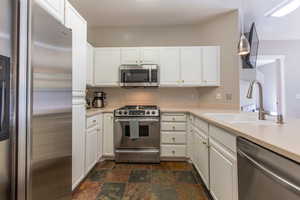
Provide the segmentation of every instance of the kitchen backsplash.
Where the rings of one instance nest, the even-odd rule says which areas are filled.
[[[105,106],[110,107],[127,105],[142,104],[153,104],[158,105],[162,107],[170,107],[168,106],[177,107],[194,107],[200,105],[199,98],[199,91],[195,88],[132,88],[128,89],[122,88],[87,88],[87,96],[91,97],[95,91],[104,91],[107,95],[107,100],[106,98],[107,105]]]

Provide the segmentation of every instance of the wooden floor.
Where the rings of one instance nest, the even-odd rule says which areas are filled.
[[[161,164],[116,164],[112,161],[105,161],[98,164],[90,173],[78,188],[73,193],[73,200],[210,200],[200,182],[197,174],[194,170],[192,165],[186,162],[161,162]]]

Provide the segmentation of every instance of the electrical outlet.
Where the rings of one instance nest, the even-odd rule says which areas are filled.
[[[221,93],[217,93],[216,96],[216,100],[221,100],[222,98],[222,94]]]
[[[226,95],[225,96],[227,101],[231,101],[232,99],[232,94],[230,93],[226,93]]]

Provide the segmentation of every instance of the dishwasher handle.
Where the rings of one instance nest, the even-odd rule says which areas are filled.
[[[257,168],[260,169],[260,170],[271,178],[288,188],[291,189],[297,193],[300,193],[300,187],[280,176],[273,172],[269,169],[258,162],[253,158],[248,155],[239,149],[238,150],[238,154],[243,157],[247,159],[250,162]]]

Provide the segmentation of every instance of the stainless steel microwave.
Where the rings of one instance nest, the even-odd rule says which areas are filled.
[[[138,66],[134,65],[122,65],[119,70],[120,72],[120,86],[123,87],[158,87],[159,85],[159,69],[158,65],[142,65]]]

